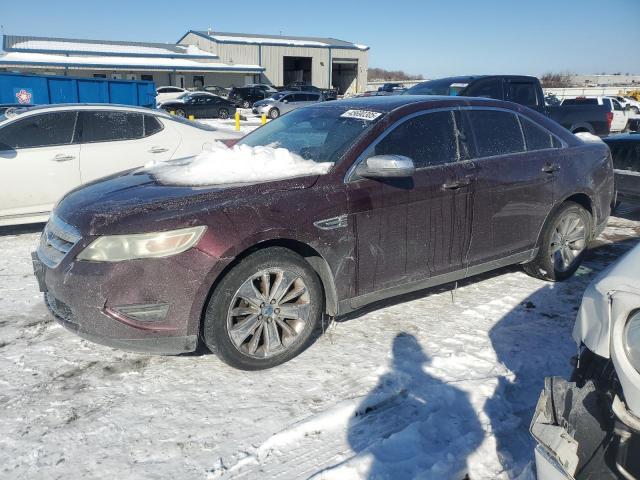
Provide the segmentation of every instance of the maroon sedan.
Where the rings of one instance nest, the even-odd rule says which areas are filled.
[[[264,369],[292,359],[310,344],[324,315],[335,316],[391,296],[457,280],[511,264],[522,264],[527,273],[550,281],[566,279],[576,271],[588,242],[604,229],[613,195],[613,172],[609,150],[603,143],[585,143],[552,121],[526,107],[494,100],[449,97],[387,96],[328,102],[296,110],[247,135],[240,143],[249,146],[278,145],[311,161],[335,163],[328,173],[258,183],[180,187],[159,180],[150,170],[138,170],[106,178],[70,192],[57,205],[34,255],[34,266],[49,309],[61,324],[89,340],[129,350],[174,354],[196,350],[199,337],[228,363],[242,369]]]

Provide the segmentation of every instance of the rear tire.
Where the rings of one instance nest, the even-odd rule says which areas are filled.
[[[531,276],[549,281],[562,281],[572,276],[581,264],[584,253],[592,236],[592,222],[590,213],[582,206],[574,202],[564,202],[547,220],[544,226],[537,256],[534,260],[523,265],[524,271]]]
[[[271,119],[275,119],[279,117],[280,115],[278,108],[272,108],[269,112],[269,116]]]
[[[182,118],[186,117],[186,112],[182,109],[176,109],[175,112],[176,116],[182,117]]]
[[[205,344],[229,365],[242,370],[258,370],[270,368],[290,360],[306,349],[312,342],[321,321],[324,301],[323,292],[318,275],[301,256],[285,248],[274,247],[256,251],[244,258],[224,276],[214,290],[206,307],[202,332]]]
[[[242,107],[246,109],[250,108],[251,106],[251,102],[247,100],[244,100],[242,103]]]

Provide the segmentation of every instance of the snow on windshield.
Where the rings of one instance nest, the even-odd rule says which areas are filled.
[[[219,142],[215,142],[211,147],[195,157],[179,161],[153,164],[147,164],[148,171],[161,183],[171,185],[197,186],[262,182],[302,176],[327,174],[334,162],[316,162],[312,160],[307,160],[296,154],[286,149],[273,146],[259,146],[237,145],[230,148]]]

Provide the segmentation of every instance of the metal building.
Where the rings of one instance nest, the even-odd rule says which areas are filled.
[[[154,81],[158,85],[172,85],[188,88],[210,85],[228,87],[263,82],[280,87],[297,80],[323,88],[336,87],[341,94],[366,91],[368,47],[330,38],[299,37],[189,31],[175,44],[76,39],[7,35],[3,39],[4,53],[0,53],[0,71],[83,77],[142,80]]]
[[[331,38],[284,36],[202,31],[189,31],[178,41],[178,45],[193,45],[200,49],[218,56],[221,61],[229,65],[244,64],[257,64],[265,70],[254,80],[280,86],[296,81],[304,82],[322,88],[337,88],[340,94],[362,92],[366,90],[369,47]]]

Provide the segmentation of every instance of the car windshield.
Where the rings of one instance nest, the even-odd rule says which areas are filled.
[[[267,124],[251,133],[238,142],[238,145],[257,146],[267,146],[284,148],[306,159],[318,162],[332,162],[337,163],[345,152],[363,132],[367,130],[382,117],[382,113],[364,109],[352,109],[342,106],[307,107],[295,110]]]
[[[434,80],[421,83],[410,88],[404,94],[413,95],[437,95],[454,96],[467,86],[467,83],[458,82],[451,79],[443,79],[439,80]]]

